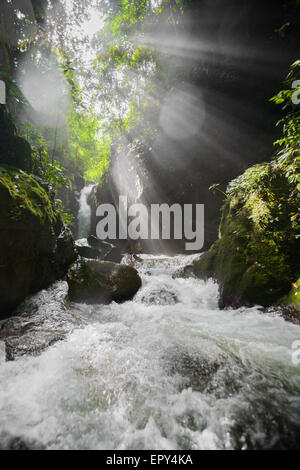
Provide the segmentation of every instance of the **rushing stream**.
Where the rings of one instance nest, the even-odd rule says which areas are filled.
[[[293,365],[291,359],[291,343],[300,337],[300,328],[275,315],[261,313],[257,308],[221,311],[217,307],[218,289],[217,284],[194,279],[172,278],[172,273],[187,261],[183,256],[171,258],[145,256],[135,264],[143,279],[143,286],[134,299],[123,304],[95,305],[72,304],[67,310],[68,316],[79,319],[79,325],[63,340],[48,348],[37,357],[24,356],[7,363],[2,353],[0,368],[0,384],[1,442],[4,448],[12,437],[19,437],[28,447],[55,449],[162,449],[289,448],[300,447],[300,366]]]

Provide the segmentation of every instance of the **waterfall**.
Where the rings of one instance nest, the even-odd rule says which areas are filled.
[[[96,184],[90,184],[82,188],[80,195],[79,201],[78,224],[78,237],[79,239],[83,238],[87,238],[89,234],[91,223],[91,207],[88,202],[90,196]]]

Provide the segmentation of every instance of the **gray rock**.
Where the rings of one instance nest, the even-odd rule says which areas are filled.
[[[121,263],[120,262],[123,256],[122,252],[120,248],[121,247],[116,246],[111,243],[101,240],[96,237],[92,235],[90,235],[87,239],[88,244],[93,248],[98,250],[101,254],[101,259],[105,261],[109,261],[117,263]]]
[[[89,259],[99,259],[101,258],[101,254],[100,251],[94,248],[87,246],[78,245],[76,242],[76,249],[79,255],[82,257]]]
[[[75,263],[70,269],[67,276],[67,280],[69,285],[69,298],[73,301],[93,304],[98,303],[108,303],[112,301],[121,302],[132,299],[141,286],[141,280],[136,270],[132,267],[111,262],[91,260],[82,260]]]

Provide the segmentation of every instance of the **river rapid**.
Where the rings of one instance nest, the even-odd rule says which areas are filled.
[[[300,366],[292,364],[292,343],[300,337],[300,327],[286,321],[278,315],[262,313],[258,307],[223,311],[218,308],[218,285],[212,281],[205,282],[194,278],[173,278],[172,273],[192,259],[183,256],[169,257],[144,255],[135,265],[143,279],[143,286],[133,300],[121,304],[99,305],[71,304],[64,308],[64,315],[77,320],[79,325],[71,330],[64,339],[49,347],[38,356],[22,356],[11,362],[5,362],[4,343],[0,343],[0,447],[24,446],[28,448],[59,449],[202,449],[300,448]],[[48,299],[43,308],[53,309],[55,304]]]

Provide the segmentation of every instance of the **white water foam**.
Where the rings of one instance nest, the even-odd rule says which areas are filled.
[[[76,316],[87,325],[70,333],[67,339],[50,347],[38,357],[22,357],[13,362],[0,362],[0,402],[2,446],[9,445],[10,438],[17,436],[29,443],[36,442],[39,447],[50,449],[178,449],[283,448],[299,446],[300,424],[300,367],[291,363],[291,343],[300,337],[300,328],[275,315],[263,314],[257,308],[220,311],[218,307],[218,286],[212,281],[205,282],[195,279],[172,278],[171,273],[187,261],[183,256],[173,258],[145,256],[136,264],[143,279],[143,285],[134,300],[122,304],[96,305],[72,304],[69,313]]]

